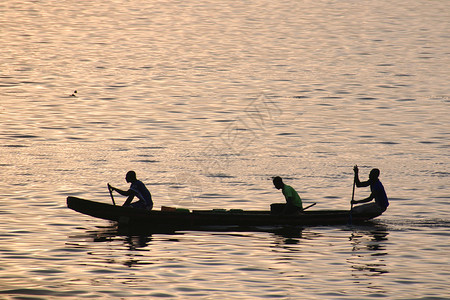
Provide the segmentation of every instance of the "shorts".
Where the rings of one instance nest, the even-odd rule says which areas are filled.
[[[366,214],[380,214],[387,210],[385,209],[387,208],[383,208],[378,205],[374,202],[372,203],[364,204],[353,208],[353,212],[355,213]]]
[[[150,207],[145,204],[146,203],[142,201],[138,201],[133,203],[127,206],[131,207],[141,209],[151,210],[152,208],[152,206]]]

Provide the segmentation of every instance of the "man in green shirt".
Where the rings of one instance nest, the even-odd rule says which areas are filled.
[[[286,204],[282,214],[295,214],[303,211],[302,202],[301,198],[295,190],[295,189],[288,185],[284,184],[281,177],[278,176],[273,178],[273,182],[274,186],[278,189],[281,189],[283,194],[284,195],[286,200]]]

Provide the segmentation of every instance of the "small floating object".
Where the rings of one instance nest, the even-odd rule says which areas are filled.
[[[76,89],[70,96],[72,97],[76,97],[77,91]]]

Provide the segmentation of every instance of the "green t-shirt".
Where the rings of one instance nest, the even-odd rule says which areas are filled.
[[[294,205],[303,209],[302,205],[302,201],[300,197],[296,191],[295,190],[295,189],[290,186],[285,184],[282,190],[282,192],[286,199],[287,202],[288,198],[292,198],[293,199],[292,201],[293,205]]]

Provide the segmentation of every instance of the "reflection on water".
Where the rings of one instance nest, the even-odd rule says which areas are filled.
[[[339,298],[350,292],[357,295],[387,292],[393,292],[387,283],[392,279],[383,275],[395,273],[413,263],[407,255],[399,250],[405,241],[396,242],[403,235],[404,229],[381,223],[374,223],[366,226],[310,227],[285,227],[245,229],[238,231],[224,228],[221,232],[216,230],[171,232],[138,232],[113,225],[91,229],[78,228],[76,235],[69,234],[56,250],[41,254],[41,259],[58,265],[58,272],[48,272],[46,265],[35,265],[34,270],[21,269],[23,276],[40,273],[44,280],[55,280],[62,288],[55,292],[41,291],[46,295],[63,295],[70,298],[64,291],[75,289],[85,291],[78,297],[115,297],[122,294],[120,287],[110,282],[125,284],[132,288],[127,290],[129,295],[152,297],[163,294],[169,297],[207,296],[233,293],[233,289],[227,282],[237,283],[247,290],[246,295],[257,297],[289,296],[290,286],[295,285],[313,298],[319,293],[323,297]],[[23,295],[36,293],[31,289],[20,290],[3,289],[2,293]],[[60,280],[69,273],[77,279],[67,282]],[[23,259],[31,260],[31,255],[24,254]],[[415,244],[416,252],[425,250]],[[15,276],[15,284],[22,281]],[[401,289],[402,293],[408,294],[407,289]],[[277,278],[275,287],[273,278]],[[251,289],[257,285],[258,290]],[[418,224],[420,229],[424,224]],[[433,226],[427,229],[435,230]],[[108,286],[108,292],[103,291]]]
[[[350,262],[354,270],[359,272],[353,275],[357,277],[362,276],[374,276],[381,275],[385,273],[389,273],[387,269],[386,261],[388,253],[388,248],[387,250],[389,232],[386,226],[378,224],[372,228],[367,228],[362,232],[358,230],[353,231],[349,239],[353,246],[352,251],[355,252]],[[370,260],[365,256],[371,256]]]
[[[358,272],[351,275],[355,277],[380,275],[388,273],[386,262],[389,253],[387,248],[389,231],[387,226],[380,224],[367,225],[349,228],[351,233],[348,239],[350,243],[341,244],[333,241],[328,245],[332,248],[339,249],[348,255],[344,260],[350,264],[352,270]],[[216,230],[197,228],[201,231],[206,230],[206,233],[213,236],[228,237],[236,236],[238,231],[240,236],[250,239],[254,238],[252,232],[257,232],[262,235],[268,235],[272,241],[270,243],[272,249],[282,249],[293,253],[314,251],[314,243],[319,243],[326,233],[312,228],[305,228],[293,226],[271,227],[239,228],[216,227]],[[75,239],[88,239],[95,243],[108,243],[120,241],[125,248],[126,258],[122,263],[129,267],[149,263],[145,257],[148,253],[141,252],[151,252],[155,235],[163,234],[157,231],[149,232],[138,231],[125,227],[118,227],[113,225],[97,231],[88,232],[86,236],[71,237]],[[186,232],[165,232],[165,241],[183,244],[190,233]],[[340,233],[349,233],[348,228]],[[342,247],[349,248],[346,252]],[[197,240],[201,245],[203,240]],[[114,260],[108,263],[116,263]]]
[[[310,237],[309,236],[313,233],[309,233],[305,236],[303,235],[303,231],[304,229],[300,227],[283,227],[281,228],[272,232],[275,239],[275,243],[278,244],[283,245],[281,244],[290,245],[295,245],[299,244],[301,239],[305,239]]]
[[[387,237],[389,233],[387,231],[387,227],[382,225],[377,225],[374,230],[370,230],[364,233],[367,235],[367,234],[371,236],[372,237],[371,241],[373,241],[373,243],[365,244],[368,250],[372,250],[376,251],[384,249],[381,243],[382,242],[387,240]],[[358,233],[358,231],[354,231],[349,239],[353,242],[354,245],[353,250],[356,251],[360,249],[361,242],[360,238],[361,238],[365,235]]]

